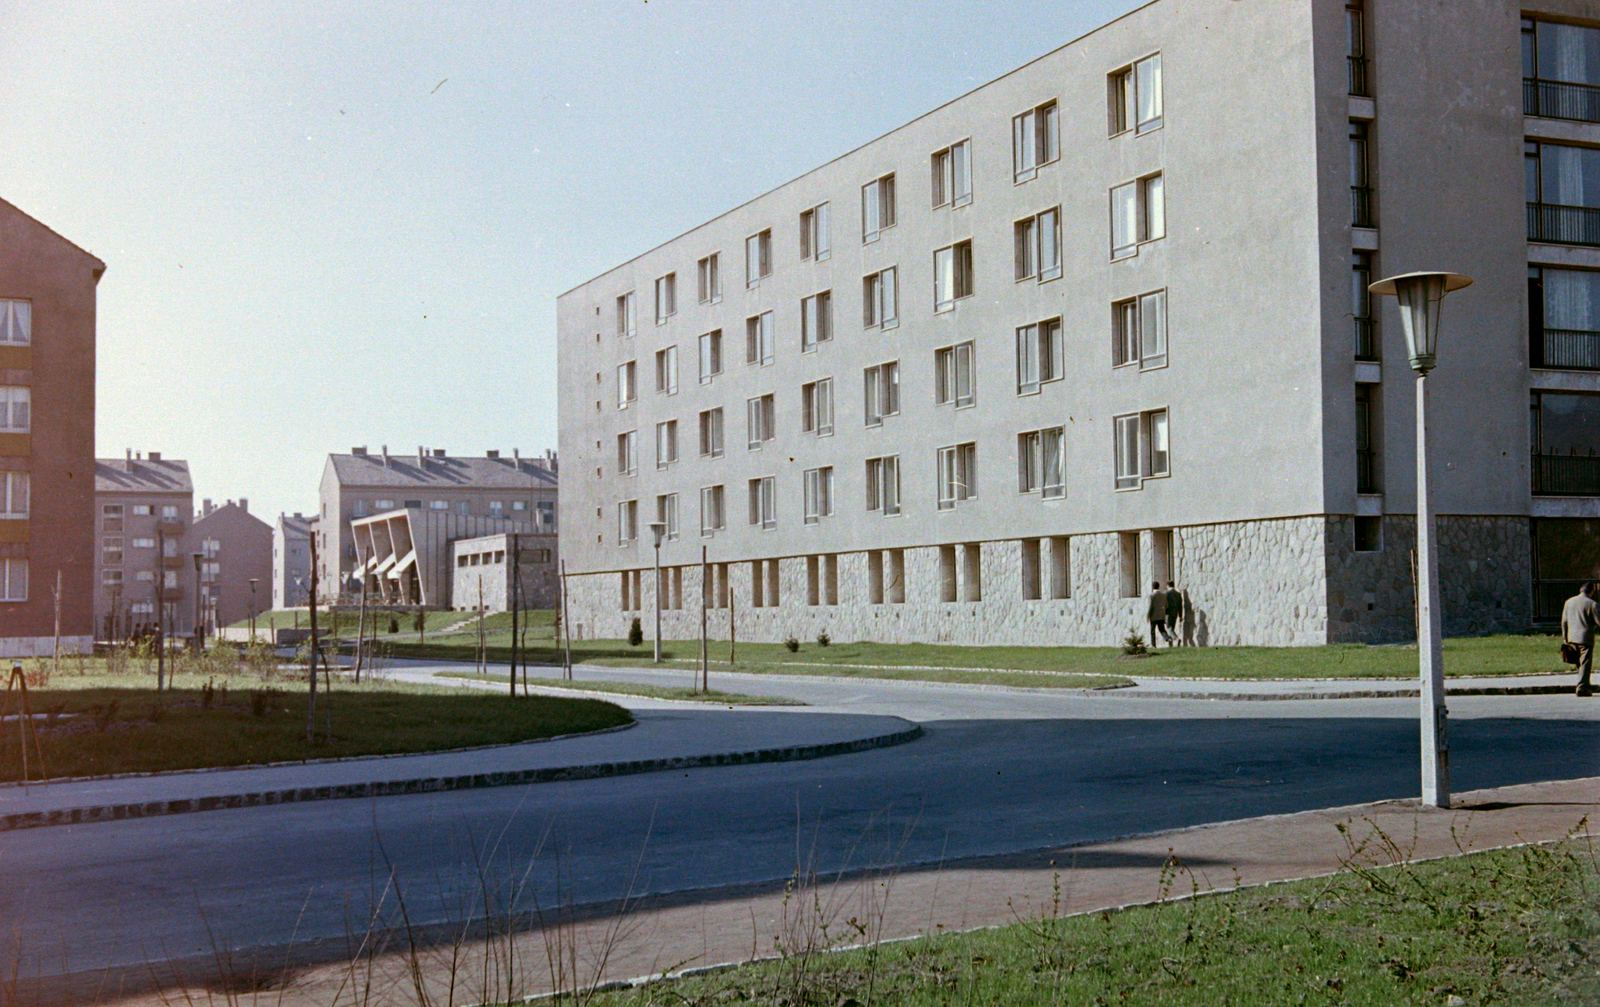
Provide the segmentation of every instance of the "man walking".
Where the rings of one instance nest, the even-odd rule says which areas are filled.
[[[1563,641],[1576,646],[1578,650],[1578,668],[1579,678],[1575,691],[1576,696],[1587,697],[1592,695],[1591,674],[1596,631],[1600,626],[1600,605],[1594,598],[1595,582],[1586,582],[1581,588],[1579,594],[1567,600],[1564,606],[1561,623]]]
[[[1166,594],[1166,619],[1167,637],[1170,644],[1174,646],[1180,645],[1183,638],[1180,623],[1184,615],[1183,598],[1181,592],[1176,589],[1174,582],[1168,580]]]
[[[1159,638],[1165,637],[1170,645],[1171,637],[1166,630],[1167,608],[1167,595],[1161,588],[1160,581],[1152,583],[1152,592],[1149,597],[1147,617],[1150,628],[1150,644],[1153,649],[1157,647]]]

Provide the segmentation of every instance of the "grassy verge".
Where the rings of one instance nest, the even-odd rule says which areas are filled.
[[[758,696],[709,690],[703,692],[694,689],[622,682],[545,679],[531,675],[528,684],[569,690],[699,702],[722,705],[806,706],[805,702],[787,698]],[[470,672],[447,672],[437,672],[434,677],[439,678],[508,683],[509,676],[502,674],[478,674]]]
[[[922,1005],[1060,1005],[1157,1004],[1172,1007],[1277,1007],[1284,1004],[1363,1005],[1591,1004],[1600,1002],[1600,879],[1592,846],[1574,841],[1547,847],[1528,847],[1383,869],[1364,866],[1357,850],[1343,875],[1206,896],[1180,863],[1163,871],[1163,891],[1197,898],[1069,918],[1054,912],[996,929],[825,953],[836,946],[872,940],[874,921],[821,919],[803,882],[796,886],[776,959],[715,974],[656,983],[587,1000],[596,1007],[732,1003]]]
[[[1347,679],[1414,678],[1417,658],[1415,646],[1369,646],[1356,644],[1295,648],[1222,647],[1162,649],[1139,659],[1127,658],[1117,648],[975,647],[948,645],[858,643],[804,644],[794,653],[781,644],[739,643],[736,662],[730,665],[726,640],[710,645],[715,668],[754,673],[824,674],[1081,688],[1090,683],[1069,676],[1093,677],[1097,685],[1126,682],[1129,676],[1250,680],[1343,678]],[[1559,659],[1556,637],[1541,635],[1453,638],[1444,643],[1446,675],[1466,677],[1569,672]],[[470,640],[446,636],[422,646],[401,636],[387,644],[393,656],[448,660],[472,660],[478,645],[474,634]],[[646,648],[635,648],[620,640],[593,640],[573,643],[573,661],[597,665],[637,666],[647,659]],[[663,646],[666,660],[685,664],[698,661],[698,641],[666,641]],[[509,657],[510,632],[498,632],[487,637],[491,659],[504,662]],[[561,650],[548,644],[530,644],[529,661],[559,664]],[[1006,676],[1015,672],[1042,672],[1048,675]]]

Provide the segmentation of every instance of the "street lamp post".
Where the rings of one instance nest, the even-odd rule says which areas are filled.
[[[256,642],[256,616],[257,612],[256,591],[259,578],[250,578],[248,581],[251,593],[250,600],[250,641],[252,645]]]
[[[1470,277],[1446,272],[1415,272],[1383,279],[1369,286],[1371,293],[1398,297],[1410,365],[1416,373],[1417,566],[1418,646],[1419,650],[1422,804],[1447,809],[1450,805],[1449,755],[1449,730],[1443,678],[1442,629],[1435,521],[1428,479],[1427,379],[1436,362],[1441,304],[1446,293],[1471,285]]]
[[[195,609],[193,640],[195,650],[197,654],[203,651],[203,628],[201,611],[201,572],[204,553],[199,551],[192,553],[192,557],[196,574]]]
[[[663,521],[650,522],[649,527],[653,535],[655,564],[655,585],[654,592],[655,604],[654,663],[660,664],[662,660],[661,635],[661,618],[662,604],[661,593],[662,583],[660,573],[660,548],[667,526]]]

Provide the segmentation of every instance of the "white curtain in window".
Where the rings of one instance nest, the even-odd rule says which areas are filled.
[[[952,147],[950,153],[952,189],[952,202],[959,205],[969,200],[971,195],[970,156],[970,143],[964,142]]]
[[[1543,194],[1545,201],[1562,205],[1600,207],[1600,151],[1568,146],[1540,144],[1540,156],[1543,178]]]
[[[1014,118],[1014,171],[1019,176],[1032,171],[1036,168],[1038,147],[1034,112],[1029,112]]]
[[[1592,85],[1600,84],[1600,29],[1542,21],[1537,24],[1539,61],[1538,75],[1544,79]]]
[[[1064,432],[1062,428],[1054,428],[1041,431],[1042,473],[1042,489],[1045,497],[1058,497],[1064,494]]]
[[[1600,273],[1569,270],[1544,269],[1545,324],[1548,328],[1587,331],[1600,330]]]
[[[31,341],[31,303],[26,301],[0,300],[0,344],[28,345]]]
[[[1140,299],[1141,357],[1146,364],[1157,364],[1164,362],[1167,350],[1166,297],[1165,290],[1144,295]]]
[[[1137,123],[1141,126],[1151,125],[1162,118],[1162,78],[1160,58],[1159,54],[1140,61],[1135,67],[1138,108]]]
[[[1032,392],[1038,390],[1040,374],[1038,327],[1033,325],[1017,328],[1017,379],[1019,392]]]
[[[1137,241],[1138,227],[1137,184],[1129,183],[1111,189],[1111,215],[1112,249],[1115,255],[1133,247]]]
[[[897,320],[897,303],[896,270],[892,267],[882,271],[879,275],[879,283],[878,287],[880,300],[878,311],[880,323],[885,325],[894,324]]]
[[[1164,237],[1165,229],[1164,202],[1164,181],[1163,176],[1158,175],[1144,180],[1145,216],[1144,240],[1156,240]]]
[[[954,274],[954,257],[952,248],[938,249],[934,254],[935,293],[936,309],[953,303],[955,279]]]

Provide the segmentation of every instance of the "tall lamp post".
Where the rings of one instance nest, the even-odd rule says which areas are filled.
[[[257,611],[256,594],[256,590],[259,578],[248,578],[251,593],[250,598],[250,641],[253,645],[256,641],[256,617]]]
[[[661,591],[662,583],[660,575],[660,549],[667,527],[666,522],[656,521],[649,524],[654,543],[655,585],[653,593],[655,601],[654,663],[660,664],[662,660],[661,635],[661,616],[662,606]]]
[[[1418,642],[1421,704],[1420,708],[1422,804],[1446,809],[1450,806],[1449,756],[1449,731],[1443,679],[1442,630],[1435,522],[1428,479],[1427,379],[1436,362],[1442,298],[1449,292],[1467,287],[1474,281],[1464,275],[1442,272],[1414,272],[1380,280],[1369,287],[1371,293],[1398,297],[1410,365],[1416,373],[1416,436],[1418,595]]]
[[[201,572],[204,553],[196,551],[192,555],[196,576],[194,632],[193,636],[194,648],[197,654],[203,650],[203,627],[201,609]]]

